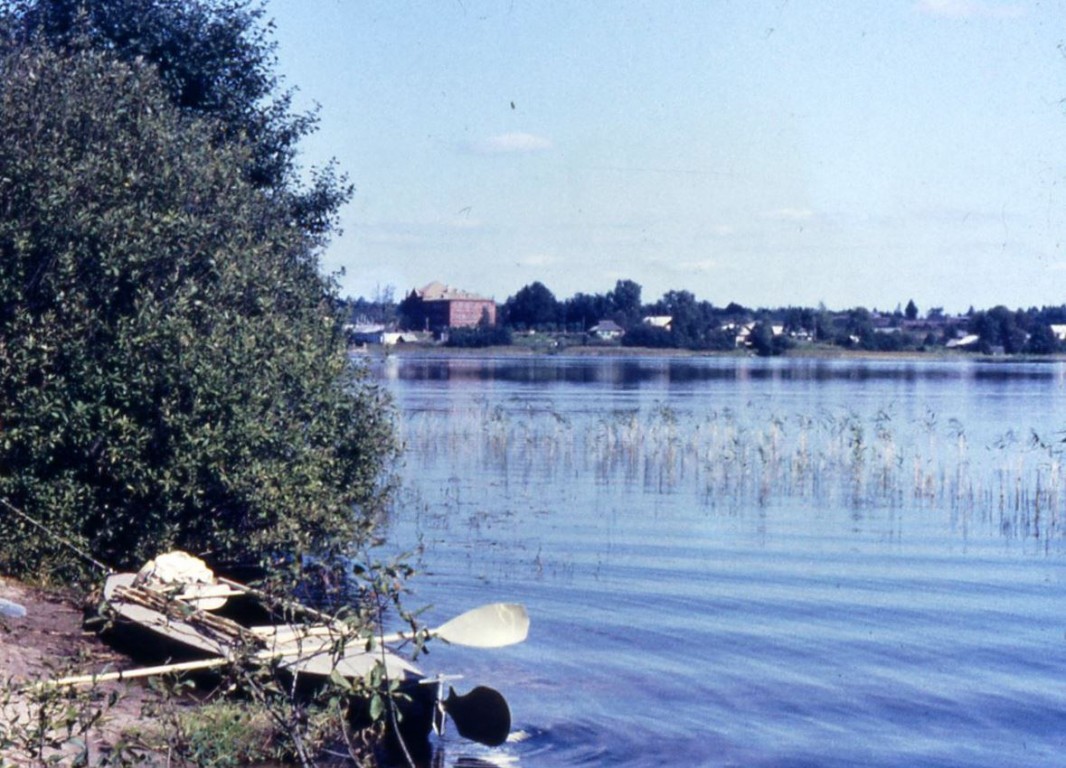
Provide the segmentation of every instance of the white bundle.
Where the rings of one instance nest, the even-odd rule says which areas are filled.
[[[168,587],[180,587],[178,597],[194,607],[204,610],[215,610],[223,605],[231,590],[224,585],[217,583],[214,572],[200,559],[178,549],[161,555],[147,562],[140,570],[135,579],[134,584],[157,589]]]

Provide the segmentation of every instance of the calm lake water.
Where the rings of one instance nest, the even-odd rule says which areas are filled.
[[[523,602],[533,618],[530,638],[522,645],[487,652],[439,645],[422,662],[429,671],[465,674],[458,689],[490,684],[508,696],[515,720],[511,742],[493,750],[449,738],[440,753],[444,765],[469,765],[471,760],[513,766],[1033,766],[1066,765],[1066,478],[1060,455],[1066,433],[1066,367],[1060,364],[812,361],[699,358],[438,357],[405,355],[372,360],[372,368],[397,400],[407,452],[401,472],[405,482],[388,535],[393,547],[420,551],[411,605],[432,605],[424,619],[432,625],[475,605],[502,600]]]

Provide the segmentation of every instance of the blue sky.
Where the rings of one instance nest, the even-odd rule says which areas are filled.
[[[549,0],[271,0],[282,74],[299,92],[296,104],[320,106],[321,130],[304,144],[304,164],[317,166],[333,156],[358,189],[343,217],[344,232],[323,255],[326,270],[344,269],[342,294],[370,296],[390,285],[400,294],[435,280],[502,300],[539,279],[559,297],[609,291],[619,278],[637,281],[647,302],[677,288],[718,304],[894,308],[913,298],[921,309],[1066,304],[1066,4],[1031,0],[656,0],[561,2]]]

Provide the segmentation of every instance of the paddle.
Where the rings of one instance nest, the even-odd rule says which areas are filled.
[[[497,746],[505,742],[510,732],[511,722],[511,714],[505,698],[496,690],[483,686],[479,686],[463,696],[458,696],[453,688],[449,688],[449,696],[443,703],[445,711],[455,724],[457,730],[462,737],[489,746]]]
[[[231,663],[231,659],[223,657],[205,659],[162,665],[145,667],[128,670],[72,676],[51,680],[44,680],[36,684],[37,687],[52,686],[69,686],[127,680],[132,679],[179,672],[194,671],[219,667]],[[256,657],[266,660],[271,657],[260,655]]]
[[[435,629],[429,630],[429,634],[453,644],[484,648],[500,647],[524,641],[528,633],[529,619],[526,610],[522,605],[500,603],[483,606],[466,612]],[[232,662],[231,658],[217,657],[202,660],[146,667],[130,670],[68,677],[50,681],[42,681],[41,685],[74,685],[130,679],[179,672],[201,670],[224,666]],[[265,661],[292,653],[293,646],[254,654],[254,658]],[[411,637],[399,633],[383,637],[384,642],[398,642]]]
[[[530,622],[524,605],[510,603],[495,603],[472,609],[452,619],[434,630],[429,631],[430,636],[437,637],[451,644],[482,648],[495,648],[520,643],[526,639]],[[231,588],[245,591],[262,599],[278,601],[267,593],[223,577],[218,577],[220,583]],[[329,624],[335,623],[334,617],[296,602],[280,601],[283,605],[287,605]],[[386,643],[410,640],[414,636],[400,632],[384,636],[381,641]]]
[[[495,603],[472,609],[450,620],[434,630],[429,630],[429,636],[441,639],[450,644],[479,648],[497,648],[519,643],[525,640],[528,634],[530,622],[526,609],[521,604]],[[396,633],[380,638],[383,643],[392,643],[412,639],[412,634]]]

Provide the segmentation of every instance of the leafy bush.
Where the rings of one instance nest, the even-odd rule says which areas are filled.
[[[678,346],[677,339],[671,332],[665,329],[642,324],[628,330],[622,339],[623,346],[632,347],[667,348],[674,348]]]
[[[454,328],[449,331],[445,346],[459,348],[477,348],[493,346],[508,346],[512,344],[512,335],[510,330],[501,326],[491,326],[489,327],[463,328]]]
[[[383,491],[381,476],[395,449],[386,397],[347,358],[331,284],[319,275],[313,236],[292,219],[289,201],[260,190],[247,179],[248,147],[212,142],[213,126],[172,106],[152,67],[89,51],[58,53],[32,46],[6,51],[0,69],[0,303],[0,493],[51,528],[115,568],[139,564],[164,548],[177,546],[218,560],[255,558],[264,553],[339,552],[366,535]],[[0,571],[40,577],[42,567],[71,578],[72,565],[53,539],[8,514],[0,518]]]

